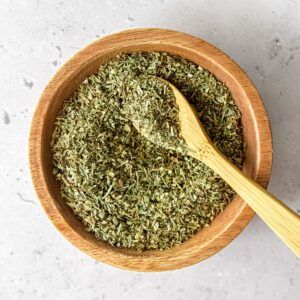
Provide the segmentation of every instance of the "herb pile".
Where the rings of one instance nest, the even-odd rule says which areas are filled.
[[[182,152],[185,150],[185,143],[180,133],[179,112],[176,104],[176,100],[172,90],[169,85],[158,77],[152,76],[142,76],[130,80],[126,86],[126,95],[124,103],[124,110],[125,114],[135,127],[143,136],[151,141],[157,146]]]
[[[176,142],[179,132],[177,111],[172,94],[166,85],[147,79],[150,74],[166,79],[177,87],[195,107],[208,134],[219,149],[235,164],[240,167],[244,156],[244,146],[240,121],[241,115],[227,87],[219,81],[209,72],[182,58],[163,53],[152,52],[147,53],[121,54],[99,68],[98,73],[87,78],[64,106],[56,121],[51,144],[53,155],[54,173],[61,186],[61,194],[73,211],[81,220],[87,230],[94,233],[97,238],[114,246],[144,250],[156,249],[163,250],[184,242],[198,230],[210,224],[217,214],[221,212],[232,199],[234,192],[220,177],[202,163],[177,151],[169,150],[158,146],[143,136],[136,128],[134,113],[144,114],[145,122],[154,127],[151,134],[155,134],[155,126],[163,126],[165,132]],[[145,110],[145,106],[129,105],[133,98],[138,96],[143,101],[155,101],[170,110],[162,110],[159,115],[151,110]]]

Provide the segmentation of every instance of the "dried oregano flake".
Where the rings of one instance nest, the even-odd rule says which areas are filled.
[[[217,175],[203,164],[179,152],[159,147],[140,133],[134,125],[135,114],[138,110],[142,114],[148,110],[144,117],[147,126],[161,126],[168,137],[178,137],[178,119],[177,110],[167,86],[148,79],[153,75],[166,79],[177,87],[195,107],[208,134],[219,149],[234,163],[240,167],[244,156],[244,146],[240,121],[241,115],[227,87],[206,70],[182,58],[164,53],[151,52],[145,53],[121,54],[99,68],[98,73],[86,79],[71,98],[66,102],[56,121],[51,145],[53,154],[54,174],[60,184],[62,196],[83,223],[88,231],[93,232],[98,239],[109,243],[114,246],[140,250],[157,249],[163,250],[182,243],[203,227],[208,226],[218,213],[222,211],[234,196],[233,190]],[[144,102],[140,108],[133,100],[138,96]],[[149,102],[152,106],[155,99],[156,108],[144,105]],[[159,116],[156,111],[162,111]],[[153,130],[151,137],[157,131]]]

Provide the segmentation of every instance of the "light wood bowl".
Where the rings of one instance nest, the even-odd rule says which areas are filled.
[[[114,266],[126,269],[140,271],[160,271],[177,269],[197,263],[213,255],[227,245],[239,234],[252,218],[254,213],[250,208],[240,197],[236,196],[223,212],[218,215],[210,226],[200,231],[186,242],[169,250],[161,251],[146,251],[141,253],[137,251],[113,247],[96,239],[93,234],[86,232],[82,224],[72,212],[60,195],[59,186],[52,174],[52,157],[50,149],[50,142],[53,129],[53,124],[65,100],[69,98],[84,79],[97,71],[98,67],[118,53],[144,51],[164,51],[184,57],[207,69],[228,86],[242,114],[243,132],[247,147],[243,171],[264,187],[267,187],[271,171],[272,161],[272,148],[270,127],[267,115],[259,95],[249,78],[234,61],[215,47],[200,39],[180,32],[158,29],[137,29],[125,31],[111,35],[96,41],[80,51],[63,66],[59,70],[46,87],[37,106],[32,122],[29,145],[30,168],[35,190],[46,213],[57,229],[75,246],[94,258]]]

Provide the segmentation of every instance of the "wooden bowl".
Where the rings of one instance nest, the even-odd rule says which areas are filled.
[[[259,95],[255,88],[247,76],[235,62],[215,47],[200,39],[180,32],[158,29],[138,29],[125,31],[105,37],[91,44],[79,52],[64,65],[60,69],[46,87],[37,106],[32,122],[29,145],[29,153],[31,173],[35,189],[42,205],[48,216],[59,231],[74,245],[94,258],[117,267],[139,271],[159,271],[177,269],[197,263],[213,255],[224,247],[237,236],[253,217],[254,213],[250,208],[240,197],[236,196],[223,212],[218,215],[210,226],[200,231],[186,242],[169,250],[161,251],[146,251],[141,253],[137,251],[113,247],[96,239],[93,234],[86,232],[82,224],[60,196],[58,184],[52,174],[52,157],[50,149],[50,143],[54,122],[63,105],[64,101],[69,98],[84,79],[97,71],[100,65],[120,52],[155,51],[163,51],[182,56],[207,69],[228,86],[242,114],[243,132],[247,147],[243,171],[263,186],[267,187],[271,171],[272,159],[272,152],[271,135],[268,118]]]

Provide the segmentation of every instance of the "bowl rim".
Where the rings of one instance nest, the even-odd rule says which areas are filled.
[[[48,217],[65,238],[69,240],[73,245],[94,258],[101,261],[120,268],[138,271],[161,271],[177,269],[197,263],[215,254],[231,242],[248,224],[255,214],[251,208],[244,202],[240,206],[238,215],[226,228],[222,228],[219,234],[196,251],[187,250],[179,256],[175,258],[167,254],[168,250],[155,252],[166,253],[164,257],[158,254],[143,252],[138,255],[133,251],[122,252],[119,248],[103,247],[103,243],[90,242],[84,239],[81,234],[72,228],[62,215],[50,193],[44,177],[42,154],[42,137],[45,119],[49,104],[55,93],[54,88],[58,86],[66,76],[72,76],[74,70],[84,63],[90,63],[95,56],[119,47],[123,49],[138,43],[163,43],[166,39],[169,43],[196,51],[201,51],[216,60],[219,66],[231,73],[239,84],[243,81],[243,90],[249,97],[255,119],[259,116],[260,121],[257,125],[258,141],[260,153],[259,160],[254,178],[263,186],[267,187],[270,178],[272,166],[272,136],[268,117],[260,97],[255,87],[243,70],[228,56],[218,49],[205,41],[193,36],[173,30],[153,28],[143,28],[122,31],[105,37],[95,41],[78,52],[59,69],[47,85],[39,100],[32,120],[29,139],[29,161],[31,176],[36,193],[42,206]]]

